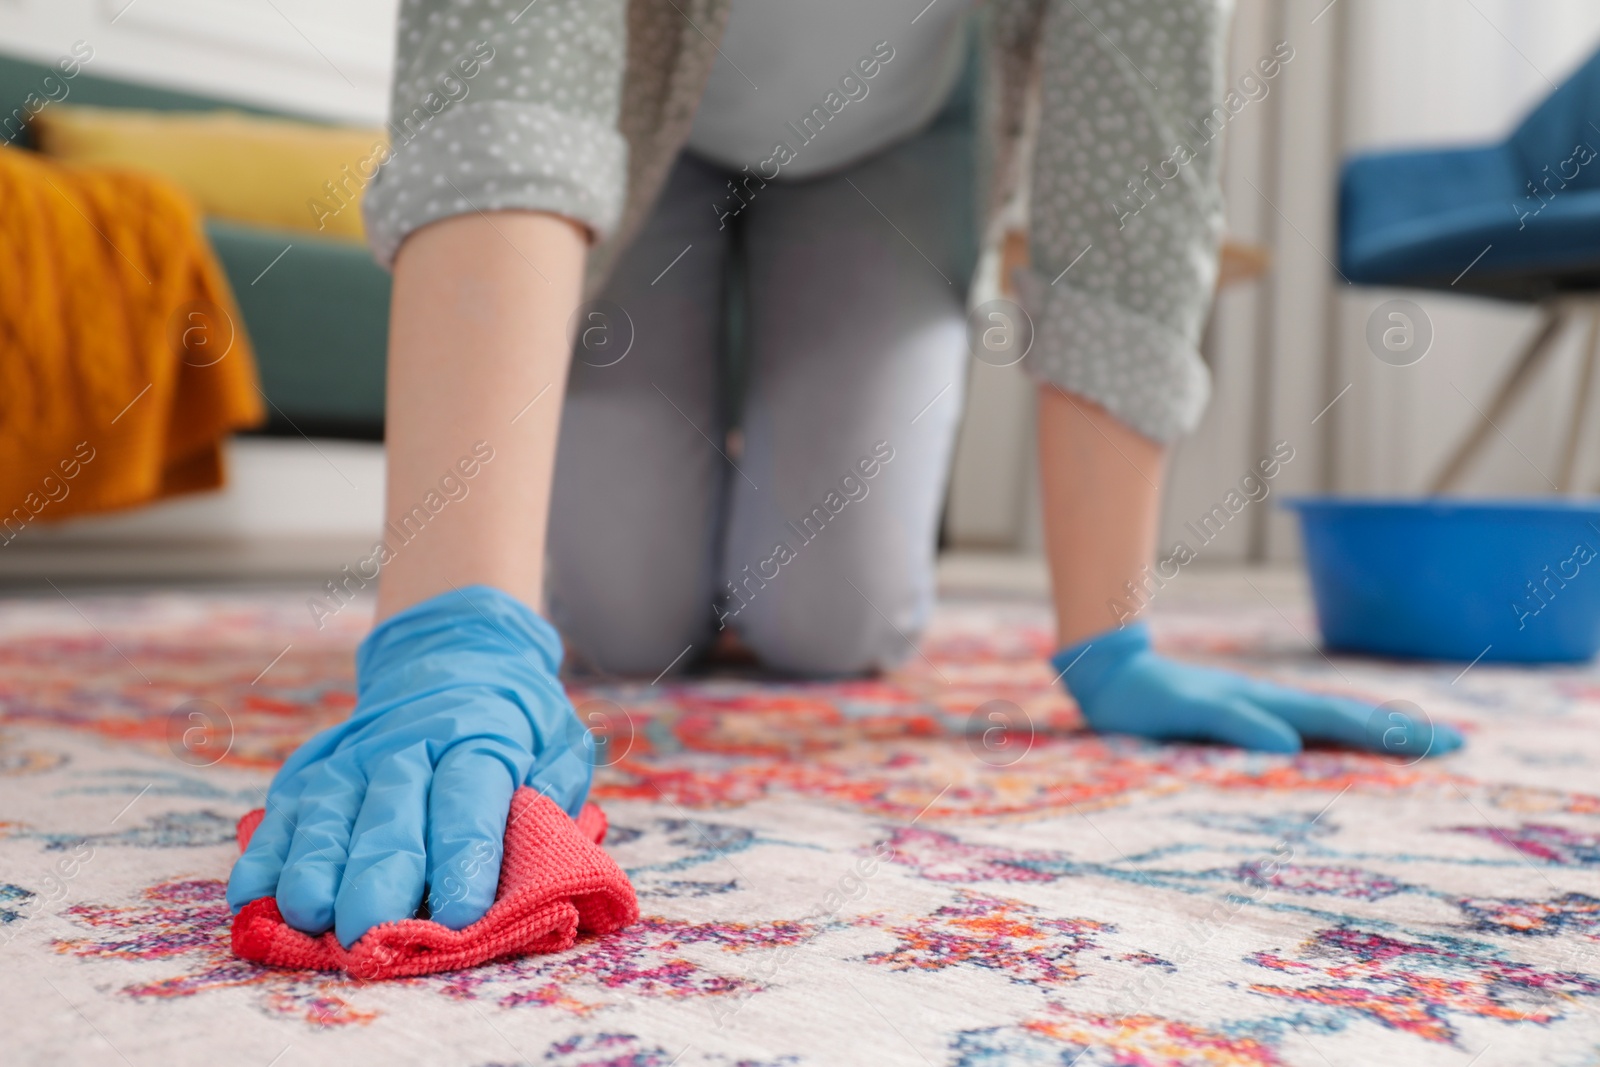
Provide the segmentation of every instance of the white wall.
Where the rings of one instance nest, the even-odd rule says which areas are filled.
[[[5,51],[52,63],[80,39],[95,48],[88,72],[261,104],[332,119],[376,123],[385,117],[397,0],[60,0],[0,0],[0,39]]]

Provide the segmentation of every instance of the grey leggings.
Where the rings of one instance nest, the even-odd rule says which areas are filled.
[[[727,185],[736,176],[688,155],[680,158],[659,204],[604,292],[603,333],[582,337],[576,348],[558,453],[550,536],[550,610],[579,669],[648,677],[693,665],[728,625],[773,671],[808,676],[848,676],[886,667],[909,655],[931,609],[937,530],[966,372],[965,292],[974,258],[970,137],[960,126],[943,119],[917,137],[838,174],[802,182],[741,185],[743,210]],[[731,398],[726,325],[733,300],[740,300],[742,397]],[[728,454],[728,411],[736,411],[744,447]],[[629,329],[633,346],[614,363]]]

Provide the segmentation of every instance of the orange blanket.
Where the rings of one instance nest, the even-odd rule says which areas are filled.
[[[224,276],[211,254],[191,202],[166,181],[134,172],[58,165],[21,149],[0,147],[0,545],[15,537],[28,523],[147,503],[174,494],[219,487],[224,481],[220,444],[231,430],[260,423],[264,413],[256,382],[253,355]]]

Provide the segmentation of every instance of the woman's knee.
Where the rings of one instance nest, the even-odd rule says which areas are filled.
[[[889,575],[883,569],[818,567],[807,573],[786,574],[782,570],[769,582],[752,573],[741,575],[717,613],[722,625],[731,626],[767,668],[786,674],[818,678],[857,677],[893,668],[913,653],[931,608],[931,574],[925,582],[908,575]]]
[[[569,662],[578,673],[651,678],[682,671],[708,650],[716,634],[708,607],[698,599],[693,605],[635,602],[624,609],[558,597],[552,592],[550,607],[551,618],[566,640]]]

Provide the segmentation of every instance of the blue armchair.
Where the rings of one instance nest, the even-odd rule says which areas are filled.
[[[1600,55],[1598,51],[1541,103],[1502,142],[1484,146],[1371,153],[1347,160],[1342,175],[1339,206],[1339,267],[1351,283],[1457,292],[1536,304],[1542,308],[1541,324],[1498,388],[1487,412],[1455,450],[1432,484],[1436,493],[1454,486],[1503,413],[1510,408],[1547,359],[1558,336],[1576,317],[1588,317],[1591,331],[1560,470],[1559,488],[1569,490],[1600,339]]]

